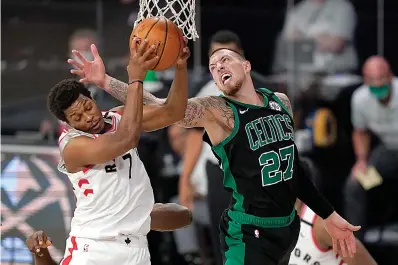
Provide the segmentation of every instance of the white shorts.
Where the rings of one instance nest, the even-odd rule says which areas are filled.
[[[66,242],[66,248],[64,256],[59,265],[138,265],[151,265],[150,256],[146,236],[119,236],[112,240],[97,240],[70,236]]]

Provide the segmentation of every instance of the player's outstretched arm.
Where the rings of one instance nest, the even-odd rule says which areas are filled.
[[[94,59],[93,61],[89,61],[76,50],[71,51],[79,58],[80,62],[72,59],[68,59],[68,62],[76,68],[70,71],[71,73],[80,76],[80,82],[86,82],[91,83],[101,88],[124,104],[126,104],[128,85],[125,83],[106,74],[105,70],[105,66],[101,58],[95,45],[91,45],[91,49]],[[226,102],[215,97],[208,97],[206,98],[196,98],[188,100],[187,109],[185,113],[185,119],[178,123],[178,124],[184,127],[204,127],[205,122],[204,119],[207,115],[211,115],[211,111],[207,111],[205,108],[215,106],[220,109],[227,108],[225,103]],[[154,96],[150,93],[144,90],[142,99],[144,105],[164,106],[166,99],[160,99]],[[198,115],[195,117],[192,115]]]
[[[39,230],[35,232],[27,238],[25,242],[28,249],[32,252],[34,259],[35,263],[33,264],[38,265],[57,265],[57,264],[52,258],[48,250],[48,248],[52,243],[50,237],[47,237],[47,236],[44,231]]]
[[[188,93],[188,79],[187,60],[190,54],[188,47],[184,47],[180,57],[176,63],[176,67],[175,76],[167,98],[163,101],[144,106],[143,111],[142,129],[145,131],[152,131],[160,129],[170,125],[182,119],[186,110]],[[123,107],[118,107],[116,111],[124,112]]]
[[[348,257],[343,257],[343,252],[342,254],[341,248],[338,248],[338,253],[343,259],[346,264],[351,265],[377,265],[377,263],[370,254],[362,243],[357,239],[356,241],[357,250],[355,254],[352,258]],[[322,223],[322,219],[316,218],[314,225],[314,232],[316,240],[323,246],[326,248],[333,248],[333,241],[331,237],[327,231]]]
[[[192,215],[191,211],[187,208],[178,204],[170,203],[164,204],[158,203],[155,204],[151,213],[151,230],[160,231],[170,231],[186,227],[192,223]]]
[[[145,39],[138,49],[136,40],[131,48],[130,62],[127,68],[130,84],[128,87],[127,100],[122,118],[116,132],[112,134],[104,134],[95,139],[83,136],[73,138],[65,147],[63,153],[63,157],[67,166],[69,171],[73,172],[79,168],[89,165],[103,163],[121,155],[137,145],[141,133],[142,115],[143,111],[142,96],[143,90],[142,83],[147,71],[156,58],[149,59],[155,49],[154,45],[145,52],[146,41]]]
[[[311,174],[313,174],[307,164],[302,160],[300,160],[297,149],[295,151],[295,156],[299,159],[295,166],[298,166],[298,190],[297,197],[307,205],[318,215],[324,220],[324,225],[326,230],[332,239],[333,243],[333,249],[336,254],[338,251],[338,246],[340,246],[341,252],[343,257],[352,257],[356,252],[356,241],[353,232],[359,230],[361,226],[354,226],[349,223],[336,212],[333,208],[317,189],[311,180]]]

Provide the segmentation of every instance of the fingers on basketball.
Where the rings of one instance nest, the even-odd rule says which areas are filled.
[[[137,52],[137,48],[139,39],[136,37],[134,37],[130,43],[130,55],[131,57],[135,56],[136,52]]]
[[[144,50],[145,51],[148,44],[148,40],[146,39],[144,39],[139,45],[137,49],[137,55],[141,56],[142,55],[144,54]]]
[[[181,56],[181,53],[186,44],[181,31],[172,21],[163,17],[152,17],[143,20],[135,27],[130,36],[130,46],[134,45],[134,38],[138,37],[139,38],[148,40],[149,45],[155,45],[156,49],[154,55],[159,57],[150,69],[157,71],[161,71],[169,68],[173,66]]]

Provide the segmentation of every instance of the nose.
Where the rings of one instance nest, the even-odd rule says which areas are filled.
[[[225,69],[224,66],[219,63],[217,63],[217,68],[218,72],[219,72]]]
[[[84,116],[86,120],[87,123],[91,123],[93,120],[93,116],[86,113],[85,112]]]

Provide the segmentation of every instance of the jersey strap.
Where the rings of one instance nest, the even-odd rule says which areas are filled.
[[[292,113],[290,111],[288,107],[282,102],[278,96],[277,96],[271,91],[265,88],[259,88],[259,91],[263,92],[265,94],[270,97],[277,102],[292,119],[293,119]]]

